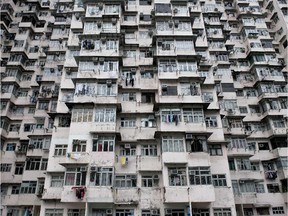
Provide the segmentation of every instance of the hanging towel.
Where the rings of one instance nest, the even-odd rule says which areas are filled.
[[[126,164],[126,157],[121,157],[120,162],[122,166],[125,166]]]
[[[75,153],[72,154],[71,152],[71,159],[78,160],[80,159],[81,154]]]

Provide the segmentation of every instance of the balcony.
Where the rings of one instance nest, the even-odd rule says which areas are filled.
[[[282,157],[286,157],[287,155],[287,148],[276,148],[278,149],[273,149],[272,152],[275,158]]]
[[[205,123],[198,123],[180,122],[176,123],[178,124],[171,122],[173,123],[160,122],[158,129],[158,130],[163,132],[164,131],[171,132],[175,131],[184,132],[204,132],[206,131],[206,127]]]
[[[263,172],[258,170],[259,171],[249,170],[240,170],[238,171],[230,171],[231,177],[231,179],[236,180],[251,179],[255,180],[259,180],[263,179],[263,174],[264,174]]]
[[[179,95],[177,96],[171,95],[173,96],[168,96],[158,95],[160,96],[156,99],[156,103],[170,104],[172,100],[174,104],[176,104],[191,103],[192,100],[194,104],[199,104],[203,103],[202,97],[200,95],[198,96],[183,96]]]
[[[215,200],[215,195],[214,186],[212,185],[191,185],[190,188],[189,193],[190,199],[188,199],[192,202],[214,202]]]
[[[241,193],[243,194],[238,194],[234,196],[235,204],[255,204],[257,201],[257,194],[255,193]]]
[[[62,191],[60,188],[54,188],[50,187],[46,189],[45,189],[43,194],[42,197],[43,200],[53,200],[57,199],[59,200],[61,199],[61,195]]]
[[[89,159],[91,159],[88,152],[77,153],[73,152],[69,152],[66,157],[59,157],[59,164],[64,165],[83,164],[89,164],[91,160]]]
[[[88,186],[87,189],[86,200],[87,202],[96,203],[112,203],[114,202],[113,195],[113,189],[112,191],[111,187],[92,187]]]
[[[153,157],[151,156],[141,156],[137,159],[139,160],[138,162],[139,166],[138,164],[139,171],[160,171],[162,170],[161,165],[161,161],[160,156]]]
[[[168,164],[170,163],[175,164],[179,163],[182,164],[187,164],[188,162],[188,153],[186,152],[163,152],[162,155],[162,160],[165,165],[165,163]]]
[[[64,186],[62,190],[61,197],[61,202],[66,202],[81,203],[85,203],[85,202],[87,198],[87,194],[85,193],[84,197],[81,199],[79,199],[76,195],[76,191],[78,187],[78,186],[73,187],[74,186]],[[86,187],[82,186],[79,186],[80,187],[78,188],[83,188],[87,193],[87,191]]]
[[[169,186],[164,188],[164,203],[189,203],[189,192],[188,194],[189,189],[188,186],[184,186],[180,187],[176,186],[172,187],[174,186],[169,187]]]
[[[114,196],[114,204],[130,204],[128,205],[134,204],[138,204],[140,196],[139,195],[139,189],[137,188],[115,188],[113,192]]]
[[[99,104],[117,104],[118,102],[118,100],[116,96],[92,96],[82,95],[78,95],[80,96],[76,96],[72,97],[74,98],[73,102],[75,103],[79,103],[92,102]]]

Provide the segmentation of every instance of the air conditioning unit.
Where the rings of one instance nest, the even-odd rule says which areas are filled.
[[[87,167],[81,167],[80,170],[80,172],[86,172],[87,171]]]
[[[240,184],[244,184],[246,182],[242,180],[239,181]]]
[[[193,139],[193,135],[191,134],[186,134],[186,137],[185,135],[186,140],[189,140]]]
[[[100,28],[101,28],[102,24],[102,22],[98,21],[97,23],[97,27]]]
[[[140,68],[140,72],[145,72],[145,68]]]
[[[129,149],[131,148],[131,145],[129,144],[125,144],[124,148]]]
[[[74,139],[72,142],[73,145],[80,145],[81,141],[78,139]]]
[[[136,72],[137,69],[135,68],[131,68],[131,72]]]
[[[168,22],[169,28],[172,28],[173,26],[173,21],[171,20]]]
[[[112,215],[113,213],[112,209],[106,209],[106,215]]]
[[[99,62],[104,62],[105,59],[103,58],[99,58]]]

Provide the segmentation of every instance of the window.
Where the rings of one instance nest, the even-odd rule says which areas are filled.
[[[47,170],[48,160],[49,159],[42,159],[41,166],[41,168],[39,169],[43,170]]]
[[[194,108],[188,109],[184,108],[183,111],[183,116],[184,122],[189,123],[203,123],[204,121],[204,114],[202,109],[200,108]]]
[[[163,136],[162,139],[162,151],[165,152],[184,152],[184,142],[183,138],[179,138],[170,136]]]
[[[85,216],[85,209],[68,209],[68,216]]]
[[[181,114],[181,110],[179,109],[165,109],[161,110],[161,122],[169,123],[173,123],[174,122],[177,126],[178,122],[182,122]]]
[[[4,163],[0,164],[0,171],[3,172],[10,172],[12,167],[12,164],[9,164]]]
[[[215,208],[213,209],[214,215],[215,216],[232,216],[231,209],[229,208]]]
[[[64,174],[52,174],[51,176],[51,180],[50,187],[63,187],[64,183]]]
[[[98,122],[115,122],[116,120],[116,109],[112,108],[104,108],[100,109],[96,109],[95,121]]]
[[[262,184],[256,183],[255,186],[256,193],[265,193],[265,191],[264,184]]]
[[[205,119],[206,127],[217,127],[218,126],[217,121],[217,117],[215,116],[209,116],[208,118],[208,115]]]
[[[98,83],[97,86],[97,95],[100,96],[116,96],[116,84],[113,84],[112,82],[111,86],[107,85],[107,83],[102,83],[104,84]]]
[[[227,186],[226,178],[225,174],[214,174],[216,175],[212,175],[213,186],[214,185],[216,187],[220,187]]]
[[[158,187],[159,185],[159,176],[157,175],[150,176],[148,175],[143,175],[142,178],[142,187]]]
[[[66,156],[67,150],[68,145],[55,145],[54,156]]]
[[[81,186],[85,185],[86,181],[86,176],[87,170],[86,172],[86,167],[77,168],[67,168],[65,175],[65,185],[74,185]]]
[[[24,124],[24,132],[29,132],[33,131],[36,126],[35,124]]]
[[[15,166],[15,173],[13,174],[18,175],[22,175],[23,173],[24,168],[25,164],[26,163],[16,163]]]
[[[126,117],[128,118],[121,118],[121,127],[128,127],[126,128],[136,127],[136,119],[134,118],[130,118]]]
[[[72,122],[92,122],[93,113],[93,109],[73,109],[72,114]]]
[[[192,215],[195,216],[210,216],[210,210],[209,209],[205,209],[193,208],[192,211]]]
[[[248,111],[247,107],[243,106],[239,106],[239,110],[241,114],[248,113]]]
[[[278,169],[285,168],[283,169],[287,169],[288,165],[288,157],[281,157],[277,159],[276,164]]]
[[[132,209],[120,209],[122,210],[118,209],[120,210],[116,210],[116,216],[134,216],[134,210]]]
[[[188,84],[184,83],[182,83],[180,84],[181,88],[181,95],[184,96],[197,96],[197,95],[199,96],[201,92],[200,85],[199,83],[190,83],[192,84],[186,83]]]
[[[120,156],[135,156],[136,154],[136,146],[134,145],[127,144],[125,145],[120,145]]]
[[[151,5],[152,1],[153,0],[139,0],[139,5]],[[129,0],[129,2],[132,2],[132,0]],[[120,216],[120,215],[119,214],[119,216]],[[126,215],[125,214],[125,216],[126,216]]]
[[[254,215],[253,210],[253,208],[243,208],[244,216],[253,216]]]
[[[79,144],[77,143],[78,144],[73,144],[72,151],[73,152],[86,152],[86,140],[81,140]]]
[[[169,186],[187,186],[186,167],[178,167],[176,168],[168,168],[169,184]]]
[[[60,116],[59,119],[58,127],[70,127],[71,119],[71,117],[69,116]]]
[[[216,144],[214,145],[209,145],[209,152],[211,156],[221,156],[223,155],[222,150],[222,146],[220,144]]]
[[[24,170],[38,170],[40,169],[41,159],[42,158],[27,158],[26,161],[26,169]]]
[[[37,191],[36,190],[37,181],[23,181],[21,185],[20,192],[20,193],[25,194],[33,194]]]
[[[153,79],[154,77],[154,73],[149,71],[143,71],[145,72],[141,72],[141,79]]]
[[[185,210],[183,209],[165,209],[165,216],[184,216],[185,214]]]
[[[51,140],[50,138],[44,138],[34,137],[36,138],[31,138],[29,144],[29,145],[33,145],[33,149],[43,149],[43,147],[45,147],[50,146]]]
[[[240,181],[239,184],[241,193],[251,193],[255,192],[255,183],[252,181]]]
[[[238,148],[242,149],[246,149],[247,145],[246,139],[238,138],[234,138],[232,139],[231,140],[231,141],[229,145],[230,148],[233,148],[240,149]],[[236,126],[235,123],[234,126]]]
[[[137,185],[137,176],[135,175],[116,175],[115,178],[115,187],[136,187]]]
[[[269,150],[269,144],[267,143],[258,143],[258,146],[259,150]]]
[[[93,139],[93,144],[92,151],[103,152],[112,152],[114,151],[114,147],[115,139],[114,137],[104,136],[99,136],[98,139]]]
[[[112,213],[110,215],[113,215],[112,212],[114,211],[111,209],[92,209],[92,215],[95,216],[93,215],[98,216],[98,215],[101,216],[109,216],[109,213],[108,215],[107,213],[108,211]]]
[[[272,207],[272,210],[273,214],[285,214],[284,209],[283,207]]]
[[[171,86],[163,85],[161,86],[162,96],[177,96],[178,94],[177,86]]]
[[[157,156],[157,145],[151,144],[149,145],[141,145],[141,155],[144,156]]]
[[[269,208],[267,207],[262,207],[260,208],[256,208],[257,214],[258,215],[270,215]]]
[[[13,185],[12,188],[11,194],[19,194],[20,192],[20,185]]]
[[[141,216],[153,216],[151,215],[156,216],[160,216],[160,210],[158,209],[153,209],[149,210],[151,209],[146,210],[142,209],[141,212]]]
[[[235,163],[233,157],[232,159],[228,159],[229,169],[230,170],[236,170],[236,168]]]
[[[273,119],[273,126],[276,128],[285,128],[285,123],[283,119]]]
[[[63,216],[64,214],[63,215],[64,210],[62,209],[45,209],[45,216]]]
[[[252,170],[251,163],[249,159],[247,158],[238,158],[240,159],[236,159],[237,166],[238,170]]]
[[[90,182],[93,182],[95,186],[112,186],[113,182],[113,177],[114,171],[113,167],[97,167],[95,171],[91,171],[90,176]]]
[[[135,102],[136,100],[136,93],[135,92],[132,92],[128,93],[122,93],[122,101],[128,101],[126,102],[130,101],[131,103],[131,101]]]
[[[212,184],[211,180],[211,176],[210,169],[209,167],[189,167],[189,175],[190,185],[205,185]]]
[[[16,143],[7,143],[6,147],[6,151],[15,151],[16,145]]]
[[[280,193],[279,185],[277,184],[267,184],[268,193]]]

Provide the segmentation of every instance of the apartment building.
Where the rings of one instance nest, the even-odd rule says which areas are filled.
[[[1,7],[1,170],[1,215],[10,216],[181,216],[215,216],[288,215],[288,173],[287,130],[288,126],[287,45],[287,0],[126,0],[22,0],[1,0]]]

